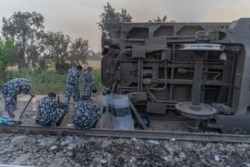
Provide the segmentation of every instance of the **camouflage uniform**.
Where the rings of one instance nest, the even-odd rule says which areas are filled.
[[[90,99],[92,91],[92,88],[94,84],[94,80],[92,75],[91,72],[90,73],[87,69],[83,74],[84,91],[84,93],[82,95],[82,99]]]
[[[65,93],[65,101],[67,105],[69,105],[70,99],[70,98],[72,95],[75,102],[79,101],[79,92],[78,88],[79,82],[80,72],[76,69],[78,68],[72,67],[74,68],[69,69],[67,77],[67,83]]]
[[[36,119],[36,123],[37,123],[44,126],[49,126],[49,125],[53,126],[60,125],[60,124],[67,112],[67,105],[56,100],[52,98],[48,97],[45,97],[41,99],[38,106],[38,114]]]
[[[17,109],[16,105],[17,101],[17,95],[23,92],[24,94],[28,94],[31,88],[31,86],[30,81],[24,78],[17,78],[6,82],[6,83],[3,84],[2,89],[3,98],[5,99],[5,109],[8,113],[8,111],[12,112],[16,110]]]
[[[78,102],[74,103],[74,107],[73,122],[76,126],[82,129],[87,129],[92,128],[102,115],[102,111],[100,107],[93,103],[89,101],[80,101],[82,102]]]

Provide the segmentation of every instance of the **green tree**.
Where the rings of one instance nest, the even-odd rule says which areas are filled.
[[[148,22],[153,23],[163,23],[172,22],[176,22],[173,20],[167,21],[167,17],[165,14],[161,19],[158,15],[157,18],[153,18],[153,19],[148,21]]]
[[[2,20],[3,24],[2,31],[3,36],[7,39],[13,39],[17,45],[18,47],[18,68],[19,70],[27,67],[30,65],[35,65],[37,60],[39,56],[39,54],[42,49],[39,44],[42,37],[44,26],[44,18],[41,14],[34,12],[25,12],[23,13],[19,12],[15,12],[9,19],[3,18]]]
[[[66,68],[67,70],[70,65],[70,64],[71,63],[67,62],[69,54],[68,50],[70,42],[70,37],[67,35],[65,35],[61,32],[55,32],[49,31],[44,35],[44,39],[45,51],[43,56],[41,59],[41,63],[49,64],[54,67],[55,67],[56,70],[61,71],[65,70]],[[40,64],[41,67],[44,67],[42,66],[44,65]]]
[[[17,48],[14,43],[13,41],[9,40],[5,41],[1,39],[0,40],[0,86],[5,81],[6,77],[6,72],[8,65],[14,64],[17,56]]]
[[[109,35],[109,32],[111,27],[111,23],[114,22],[131,22],[132,20],[132,18],[130,14],[124,9],[121,10],[121,12],[116,12],[114,8],[107,2],[106,6],[105,4],[104,7],[104,11],[101,13],[100,18],[100,22],[97,23],[99,27],[99,28],[104,35],[107,36]]]
[[[70,48],[69,54],[70,52],[69,61],[71,62],[71,66],[74,66],[78,64],[87,64],[87,60],[90,55],[89,44],[87,40],[83,40],[82,38],[79,38],[75,39],[75,41],[71,43]]]
[[[44,69],[48,68],[47,64],[48,65],[54,66],[57,71],[63,72],[67,71],[71,66],[74,66],[78,64],[87,64],[87,59],[90,55],[89,44],[87,40],[83,40],[82,38],[78,38],[74,41],[72,42],[69,36],[65,35],[61,32],[54,32],[50,31],[45,34],[44,39],[45,50],[43,55],[40,60],[40,67]]]

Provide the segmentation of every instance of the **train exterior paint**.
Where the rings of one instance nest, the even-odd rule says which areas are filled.
[[[178,113],[191,120],[202,122],[206,127],[218,129],[225,133],[233,133],[250,134],[250,29],[250,18],[242,18],[233,22],[213,23],[125,23],[113,23],[108,39],[102,38],[103,55],[101,67],[102,77],[102,84],[106,87],[112,87],[113,92],[123,94],[127,94],[135,105],[144,107],[146,112],[161,114]]]

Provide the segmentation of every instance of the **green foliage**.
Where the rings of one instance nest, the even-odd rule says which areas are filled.
[[[99,69],[94,69],[92,72],[93,75],[96,76],[101,76],[101,70]]]
[[[103,88],[103,86],[101,82],[101,70],[99,69],[95,69],[97,70],[93,70],[92,73],[94,76],[94,82],[97,89],[97,94],[100,94],[102,92]]]
[[[124,9],[121,10],[121,12],[116,12],[114,8],[111,6],[109,2],[107,2],[107,3],[104,7],[104,11],[101,13],[100,18],[100,22],[97,23],[99,27],[100,30],[107,36],[108,36],[111,28],[111,23],[114,22],[131,22],[132,20],[132,18],[130,14]]]
[[[63,93],[64,89],[65,89],[66,79],[66,75],[61,75],[59,74],[55,71],[40,71],[38,70],[32,71],[28,69],[23,69],[25,70],[15,71],[8,71],[7,76],[7,80],[10,80],[16,78],[24,78],[29,79],[32,85],[32,92],[36,94],[47,94],[48,92],[53,90],[54,91],[58,93]]]
[[[70,67],[75,66],[79,64],[87,64],[87,59],[90,54],[88,41],[81,38],[76,39],[72,42],[69,36],[65,35],[61,32],[54,32],[50,31],[45,34],[44,38],[45,52],[43,56],[41,58],[39,63],[41,68],[43,69],[47,69],[48,64],[56,68],[54,69],[62,73],[67,71]]]
[[[0,39],[0,84],[1,86],[6,79],[6,70],[8,66],[8,64],[11,64],[16,58],[16,54],[17,50],[16,46],[15,46],[13,41],[10,40],[4,41]]]
[[[172,23],[176,21],[173,20],[167,21],[167,17],[165,14],[161,19],[158,15],[157,18],[152,18],[154,19],[147,21],[150,23],[163,23],[172,22]]]
[[[73,42],[71,42],[70,49],[69,54],[70,52],[69,61],[71,62],[71,66],[75,66],[79,64],[87,64],[87,59],[90,55],[91,51],[89,51],[89,45],[87,40],[83,40],[82,38],[78,38]]]
[[[69,62],[67,62],[69,55],[67,50],[69,46],[70,42],[70,37],[67,35],[65,35],[61,32],[57,32],[57,33],[50,31],[45,34],[44,43],[46,47],[46,51],[43,57],[42,56],[42,60],[55,67],[56,70],[58,70],[62,69],[62,71],[66,71],[70,66]]]
[[[82,65],[87,64],[87,58],[91,55],[91,51],[89,49],[89,44],[88,40],[84,40],[81,38],[76,38],[73,42],[68,35],[64,35],[63,32],[56,32],[48,31],[46,34],[44,31],[44,18],[41,14],[34,12],[15,12],[9,19],[3,18],[2,20],[3,24],[2,29],[2,35],[7,39],[12,39],[17,46],[17,50],[16,55],[17,59],[11,59],[12,61],[8,61],[9,66],[18,64],[18,70],[29,68],[46,70],[47,69],[54,69],[58,71],[62,74],[67,71],[71,67],[80,64]]]
[[[7,39],[13,39],[18,46],[18,57],[19,55],[18,62],[18,69],[22,69],[27,67],[31,65],[34,67],[39,58],[39,53],[43,50],[43,46],[39,44],[42,37],[44,27],[43,22],[44,24],[44,18],[41,14],[34,12],[25,12],[23,13],[19,12],[15,12],[9,19],[3,18],[3,23],[2,32],[3,36]]]
[[[8,71],[7,76],[7,80],[10,80],[16,78],[24,78],[29,79],[32,85],[32,93],[39,94],[46,94],[50,91],[54,91],[58,94],[63,94],[65,90],[66,86],[66,82],[67,74],[63,74],[63,75],[60,74],[56,71],[42,71],[36,70],[32,71],[28,69],[24,70],[18,71]],[[102,90],[103,89],[100,78],[100,70],[95,70],[93,71],[95,83],[98,91],[96,94],[99,94]],[[81,79],[80,82],[80,91],[83,92],[83,84]]]

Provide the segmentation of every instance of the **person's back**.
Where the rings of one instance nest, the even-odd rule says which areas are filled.
[[[93,85],[93,77],[91,71],[92,71],[92,67],[89,66],[85,72],[84,70],[83,77],[83,83],[86,85]]]
[[[77,84],[79,83],[75,81],[78,81],[78,79],[80,75],[79,70],[78,72],[77,68],[73,67],[68,70],[67,79],[67,84],[75,86],[79,85]]]
[[[48,97],[45,97],[41,99],[38,105],[38,114],[35,122],[41,125],[46,126],[52,125],[50,126],[60,125],[62,120],[67,112],[67,105],[56,100],[56,95],[54,92],[50,92],[48,95]]]
[[[3,84],[2,89],[2,93],[6,95],[6,94],[10,96],[16,96],[20,93],[23,92],[24,94],[28,94],[31,88],[31,86],[30,81],[24,78],[18,78],[10,80]]]
[[[84,91],[82,95],[82,99],[87,100],[89,100],[91,96],[92,92],[92,89],[94,85],[94,80],[91,72],[93,68],[90,65],[88,68],[87,66],[87,70],[83,73],[83,75]]]
[[[34,95],[30,93],[29,93],[31,89],[31,85],[30,81],[24,78],[17,78],[8,81],[4,83],[1,90],[3,97],[5,101],[5,110],[11,118],[15,118],[17,121],[20,119],[15,117],[14,111],[16,111],[17,107],[16,108],[17,102],[17,95],[21,93],[28,94],[34,97]]]
[[[77,67],[73,67],[68,70],[67,79],[67,81],[65,93],[65,102],[69,105],[70,100],[71,96],[73,97],[74,101],[79,101],[80,99],[79,87],[79,83],[80,71],[82,70],[82,66],[78,65]]]
[[[73,123],[77,126],[76,127],[83,129],[87,129],[92,128],[99,119],[101,116],[102,112],[100,106],[97,105],[90,101],[87,101],[85,100],[80,102],[76,102],[75,101],[74,106]]]

